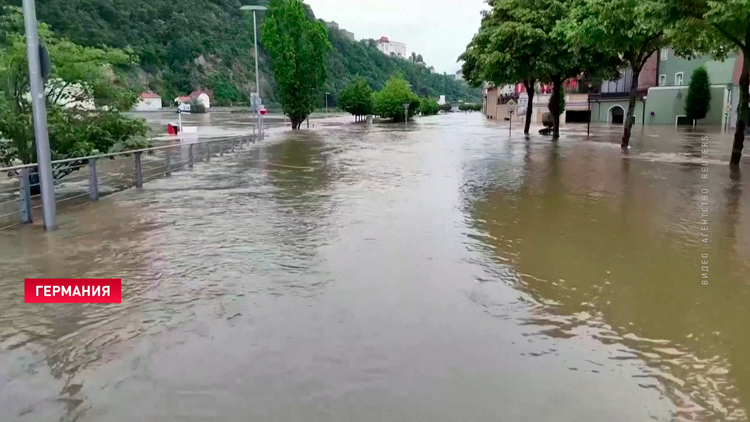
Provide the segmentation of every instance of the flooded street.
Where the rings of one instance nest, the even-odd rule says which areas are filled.
[[[747,421],[750,395],[750,162],[746,158],[741,178],[728,174],[729,136],[709,132],[709,178],[701,178],[701,133],[676,132],[670,127],[650,127],[636,134],[630,154],[620,152],[618,127],[593,127],[598,134],[587,141],[584,126],[567,130],[557,144],[537,134],[528,139],[474,113],[426,117],[409,124],[320,123],[313,131],[278,131],[255,147],[94,202],[68,209],[58,215],[59,231],[44,233],[39,224],[0,232],[0,421],[415,421]],[[122,304],[23,304],[23,279],[37,277],[122,277]],[[701,285],[701,254],[709,254],[709,286]],[[709,231],[702,230],[701,199],[709,196]]]

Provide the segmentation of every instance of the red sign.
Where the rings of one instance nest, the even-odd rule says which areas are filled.
[[[121,303],[121,279],[25,279],[25,303]]]
[[[266,113],[266,109],[264,108],[262,109],[260,109],[260,113],[261,115],[265,115]]]

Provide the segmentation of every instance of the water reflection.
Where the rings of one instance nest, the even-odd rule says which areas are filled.
[[[527,153],[524,184],[516,189],[507,189],[501,180],[492,184],[499,188],[487,191],[480,199],[471,201],[476,227],[488,233],[484,238],[501,260],[510,264],[520,276],[518,287],[531,295],[540,306],[526,323],[542,326],[546,335],[559,338],[588,337],[625,346],[615,360],[641,359],[647,364],[647,374],[659,383],[643,380],[643,387],[658,389],[677,405],[676,417],[681,420],[745,420],[750,396],[750,361],[738,356],[750,356],[750,335],[743,321],[750,316],[746,306],[750,286],[746,284],[747,254],[726,242],[741,223],[741,181],[735,180],[726,191],[726,204],[717,196],[712,216],[711,289],[700,286],[700,217],[698,202],[702,185],[699,165],[668,166],[620,156],[604,145],[590,144],[535,146],[515,145]],[[710,189],[718,194],[727,180],[716,175]],[[510,159],[499,157],[497,167],[511,166]]]

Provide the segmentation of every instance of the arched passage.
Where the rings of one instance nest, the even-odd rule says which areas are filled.
[[[611,107],[608,112],[609,114],[609,122],[613,124],[624,124],[624,110],[620,105],[615,105]]]

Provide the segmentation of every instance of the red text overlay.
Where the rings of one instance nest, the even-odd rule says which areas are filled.
[[[121,279],[25,279],[25,303],[121,303]]]

